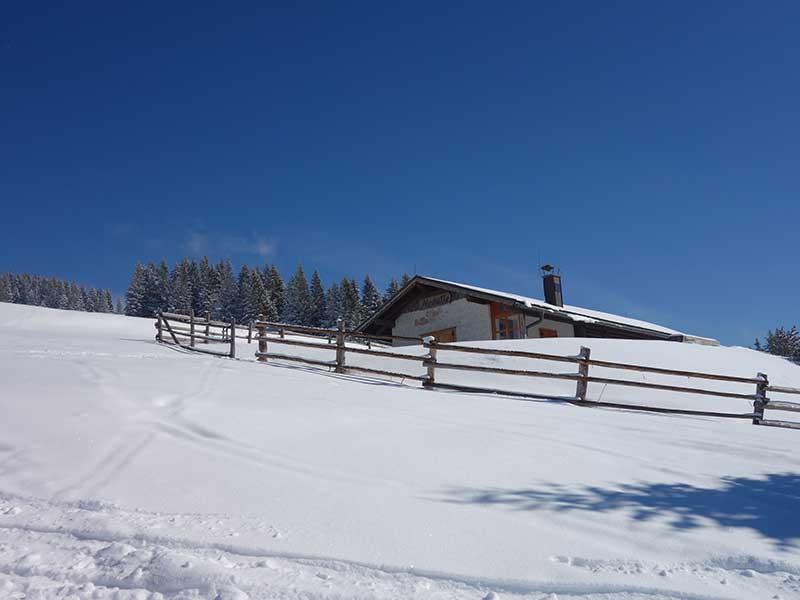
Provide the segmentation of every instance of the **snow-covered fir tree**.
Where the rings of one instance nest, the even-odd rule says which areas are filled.
[[[249,291],[250,295],[249,305],[252,309],[252,313],[246,316],[245,322],[255,319],[261,318],[271,322],[279,321],[279,316],[277,310],[266,287],[263,274],[256,268],[251,272],[250,285]]]
[[[84,305],[83,296],[80,286],[73,282],[70,285],[68,292],[68,305],[70,310],[82,311],[86,310]]]
[[[286,288],[277,266],[273,264],[265,268],[266,277],[265,282],[272,301],[281,319],[284,313],[285,307],[285,300]]]
[[[757,339],[755,345],[755,349],[764,351],[779,356],[790,358],[800,362],[800,333],[795,325],[788,329],[782,327],[768,331],[763,344]]]
[[[284,312],[282,318],[285,322],[300,325],[308,325],[310,319],[311,309],[311,298],[308,283],[301,263],[295,273],[290,279],[286,286]]]
[[[15,301],[16,293],[16,283],[11,273],[2,273],[0,276],[0,302],[6,302],[10,303]]]
[[[382,304],[382,299],[380,294],[369,275],[366,275],[362,287],[361,297],[362,319],[368,317],[378,310]]]
[[[196,261],[192,259],[189,264],[188,273],[189,286],[191,291],[190,296],[190,304],[196,315],[203,315],[205,311],[203,305],[202,291],[203,285],[200,272],[200,268]]]
[[[236,281],[234,277],[233,270],[230,260],[223,260],[217,266],[217,270],[219,278],[219,289],[218,298],[212,314],[215,318],[228,321],[234,318],[237,308],[238,290]]]
[[[57,290],[58,288],[57,296],[55,299],[56,308],[68,310],[70,307],[69,292],[70,286],[65,280],[64,282],[57,282]]]
[[[355,280],[351,279],[343,278],[340,285],[342,294],[343,312],[342,317],[345,321],[347,329],[354,329],[361,321],[363,316],[363,310],[361,303],[358,287]]]
[[[344,313],[342,292],[340,287],[336,282],[332,282],[325,295],[325,314],[323,323],[325,327],[335,327],[338,319],[342,317]]]
[[[169,303],[170,309],[182,314],[189,314],[193,307],[192,299],[193,295],[191,279],[190,265],[189,260],[185,258],[178,262],[174,267],[170,276],[169,289]]]
[[[383,298],[384,303],[388,302],[400,289],[400,286],[397,280],[393,277],[392,277],[384,293]]]
[[[237,322],[248,323],[262,316],[270,321],[278,321],[278,314],[266,288],[262,273],[256,268],[251,269],[247,265],[243,265],[238,280],[238,291]]]
[[[85,309],[89,312],[100,312],[99,309],[101,306],[100,299],[96,289],[90,288],[86,294],[86,306],[88,307]]]
[[[313,327],[324,327],[326,318],[326,297],[324,287],[319,273],[316,269],[312,275],[310,287],[310,304],[309,325]]]
[[[198,305],[199,313],[204,315],[208,313],[214,315],[219,303],[219,298],[221,286],[221,280],[220,273],[217,269],[210,265],[208,258],[204,256],[201,260],[198,267],[200,284],[201,288],[198,293]]]
[[[125,306],[126,314],[130,316],[142,317],[146,316],[146,301],[148,281],[148,276],[147,269],[138,261],[134,267],[130,283],[127,289],[125,297]],[[72,287],[70,291],[71,296],[70,301],[72,306],[80,300],[76,287]]]

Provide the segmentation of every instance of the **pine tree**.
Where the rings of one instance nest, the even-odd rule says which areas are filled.
[[[55,308],[63,309],[67,310],[70,308],[69,289],[69,284],[65,281],[63,281],[58,283],[58,294],[57,299],[55,304]]]
[[[15,301],[16,303],[26,305],[37,305],[37,300],[33,283],[30,276],[24,273],[17,276],[17,295]]]
[[[8,272],[0,274],[0,302],[6,302],[11,303],[15,301],[16,293],[16,283],[12,274]]]
[[[297,270],[287,284],[286,289],[284,311],[282,318],[287,323],[302,325],[308,325],[310,319],[311,307],[311,298],[308,283],[301,263]]]
[[[262,318],[273,323],[280,319],[276,308],[269,295],[262,275],[256,268],[251,272],[250,281],[250,294],[249,305],[252,309],[252,313],[246,316],[245,322],[253,319]]]
[[[362,320],[370,316],[379,309],[382,303],[381,295],[369,276],[370,275],[366,275],[363,283],[361,295],[362,315],[361,313]]]
[[[768,331],[763,348],[768,353],[797,360],[800,360],[800,333],[795,325],[789,329],[779,328],[773,331]],[[757,349],[761,346],[757,340]]]
[[[38,283],[39,287],[40,299],[39,298],[40,305],[52,308],[57,308],[57,295],[58,281],[52,277],[44,277],[34,276]]]
[[[117,314],[124,314],[125,310],[121,299],[117,297],[116,301],[114,311]]]
[[[106,288],[103,292],[103,296],[104,312],[109,313],[114,313],[113,298],[111,291]]]
[[[144,281],[142,298],[138,310],[129,307],[129,311],[136,311],[135,316],[148,317],[154,317],[158,312],[172,310],[171,301],[170,281],[169,270],[164,260],[162,260],[157,267],[154,262],[150,262],[144,271]],[[131,301],[126,297],[126,304],[132,306]]]
[[[344,313],[343,304],[343,298],[341,288],[334,281],[330,286],[326,293],[325,304],[325,308],[324,327],[335,327],[338,319],[342,317]]]
[[[198,267],[200,284],[199,291],[199,312],[203,314],[210,313],[215,314],[219,302],[219,298],[221,283],[220,275],[217,269],[211,266],[207,257],[203,256]]]
[[[237,292],[235,316],[235,320],[240,323],[245,323],[250,321],[258,314],[257,310],[252,304],[253,297],[252,292],[252,272],[246,264],[241,267],[237,282]]]
[[[267,269],[265,266],[265,274],[268,272],[266,279],[267,290],[274,305],[279,315],[283,316],[285,309],[285,303],[286,288],[277,266],[273,264]]]
[[[190,276],[191,276],[189,260],[185,258],[178,263],[176,263],[170,276],[169,288],[168,292],[170,309],[182,314],[189,314],[193,307],[192,304],[193,293]]]
[[[409,274],[405,273],[402,275],[401,282],[401,289],[407,285],[411,280],[412,278]]]
[[[97,290],[94,288],[90,288],[87,293],[86,310],[90,312],[101,312],[100,308],[101,305]]]
[[[326,298],[325,291],[319,274],[316,269],[312,275],[310,289],[310,310],[309,325],[313,327],[324,327],[326,319]]]
[[[74,282],[70,284],[68,292],[68,306],[70,310],[81,311],[85,311],[85,306],[83,300],[83,296],[80,287]],[[143,270],[141,275],[145,276],[146,275]],[[144,279],[141,280],[144,286]],[[138,263],[137,263],[140,268],[142,266]],[[131,284],[133,286],[133,278]],[[136,273],[134,270],[134,277]]]
[[[340,285],[342,296],[342,318],[345,320],[347,329],[353,329],[361,322],[363,313],[357,283],[352,279],[343,278]]]
[[[216,270],[219,278],[219,288],[218,299],[214,310],[216,318],[228,321],[234,318],[237,307],[237,301],[238,291],[236,281],[233,274],[233,269],[229,259],[218,263]]]
[[[93,304],[90,297],[87,289],[82,284],[79,287],[82,301],[83,309],[84,311],[91,312],[93,311]]]
[[[146,317],[152,317],[160,310],[162,290],[160,288],[158,281],[157,270],[155,265],[151,260],[146,269],[145,290],[141,313],[139,316]]]
[[[400,289],[400,285],[394,277],[392,277],[384,293],[383,298],[384,303],[388,302]]]
[[[173,311],[175,306],[171,304],[172,294],[170,283],[170,272],[165,260],[162,258],[156,270],[156,281],[158,293],[158,303],[157,310],[150,316],[154,316],[156,311]]]

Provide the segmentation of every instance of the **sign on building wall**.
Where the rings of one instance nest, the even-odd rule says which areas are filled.
[[[426,310],[446,304],[452,301],[452,294],[449,292],[444,292],[423,298],[418,301],[411,306],[409,308],[406,312],[412,312],[420,310]]]

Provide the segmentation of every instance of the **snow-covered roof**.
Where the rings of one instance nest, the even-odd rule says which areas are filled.
[[[523,304],[528,307],[544,309],[550,312],[559,313],[574,321],[592,323],[603,322],[656,332],[668,335],[684,335],[682,332],[659,325],[640,320],[604,312],[569,305],[559,306],[548,303],[538,299],[506,292],[479,287],[426,276],[417,276],[413,279],[443,284],[494,296]]]

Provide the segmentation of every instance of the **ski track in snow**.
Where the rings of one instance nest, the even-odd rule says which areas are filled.
[[[277,553],[228,543],[198,541],[210,533],[216,536],[225,531],[235,539],[237,528],[256,528],[279,533],[261,521],[221,515],[187,515],[129,511],[103,502],[51,502],[0,493],[0,592],[3,598],[82,598],[149,599],[232,598],[428,598],[441,599],[497,597],[502,598],[664,600],[709,600],[720,596],[677,592],[634,585],[490,581],[413,569],[404,570],[363,563]],[[558,556],[551,559],[581,569],[639,575],[646,571],[660,577],[683,576],[726,581],[735,586],[737,580],[770,579],[770,586],[784,591],[786,599],[800,595],[800,569],[786,562],[762,562],[753,557],[732,557],[709,563],[649,564],[642,561],[607,561]]]

